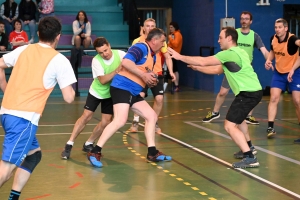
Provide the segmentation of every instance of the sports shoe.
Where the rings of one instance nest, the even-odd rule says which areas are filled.
[[[85,145],[85,142],[83,145],[82,151],[86,152],[90,152],[93,148],[93,144]]]
[[[207,115],[202,121],[203,122],[211,122],[211,121],[220,117],[220,113],[219,112],[216,114],[212,113],[214,112],[209,111]]]
[[[233,163],[232,166],[234,168],[250,168],[259,167],[259,163],[256,157],[254,155],[254,158],[249,158],[251,157],[248,156],[244,157],[241,161]]]
[[[251,116],[247,116],[249,117],[245,117],[247,118],[245,119],[247,124],[258,125],[259,125],[259,122],[254,118],[256,117]]]
[[[295,144],[300,144],[300,139],[297,139],[295,140],[294,141]]]
[[[234,152],[234,157],[237,159],[242,159],[244,156],[243,152],[241,150],[239,151],[235,153]],[[250,149],[251,150],[253,155],[256,155],[257,153],[257,152],[254,146],[251,146]]]
[[[66,159],[66,160],[70,158],[71,150],[73,146],[71,145],[66,144],[65,147],[64,151],[61,153],[61,157],[64,159]]]
[[[174,90],[172,91],[175,92],[180,92],[180,90],[178,86],[175,86]]]
[[[157,123],[156,122],[155,128],[155,132],[159,134],[163,132],[161,130]]]
[[[270,126],[267,130],[267,137],[270,138],[271,138],[275,135],[276,135],[275,129],[271,127]]]
[[[154,156],[150,156],[152,155],[147,154],[147,160],[150,161],[154,162],[167,161],[171,161],[172,159],[172,157],[170,156],[165,155],[161,152],[159,152]]]
[[[87,155],[87,157],[91,164],[95,167],[101,168],[103,165],[101,161],[100,162],[101,157],[103,157],[101,153],[94,153],[88,152]]]
[[[138,123],[140,122],[134,121],[133,120],[131,127],[130,128],[130,132],[137,132],[138,130],[138,125],[139,127]]]

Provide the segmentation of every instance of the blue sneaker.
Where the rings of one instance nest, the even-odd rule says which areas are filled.
[[[152,155],[147,154],[147,160],[150,161],[154,162],[167,161],[171,161],[172,159],[172,157],[170,156],[165,155],[161,152],[159,152],[154,156],[150,156]]]
[[[91,164],[95,167],[101,168],[103,165],[101,161],[100,160],[102,156],[102,154],[100,153],[94,153],[88,152],[87,155],[87,157]]]

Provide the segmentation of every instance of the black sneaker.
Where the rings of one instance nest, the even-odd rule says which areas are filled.
[[[171,161],[172,159],[172,157],[170,156],[168,156],[162,153],[163,152],[159,152],[154,156],[150,156],[152,155],[147,154],[147,160],[151,162],[155,162],[166,161]]]
[[[93,144],[85,145],[85,142],[83,145],[82,151],[85,152],[90,152],[93,148],[94,147]]]
[[[73,146],[71,145],[66,144],[65,147],[64,151],[61,153],[61,157],[64,159],[66,159],[66,160],[70,158],[71,150]]]
[[[256,118],[252,116],[248,116],[248,118],[247,116],[245,120],[247,124],[258,125],[259,125],[259,122],[255,119]]]
[[[250,156],[245,156],[247,157],[244,157],[241,161],[233,163],[232,166],[235,168],[250,168],[259,167],[259,163],[256,157],[252,158],[248,157]]]
[[[270,127],[267,129],[267,138],[271,138],[275,135],[276,135],[275,129]]]
[[[237,159],[242,159],[244,156],[243,152],[241,150],[239,151],[235,153],[234,152],[234,157]],[[250,149],[251,150],[253,155],[256,155],[257,153],[257,152],[254,146],[251,146]]]
[[[219,112],[216,114],[212,113],[214,112],[209,111],[207,115],[202,121],[203,122],[211,122],[211,121],[220,117],[220,113]]]

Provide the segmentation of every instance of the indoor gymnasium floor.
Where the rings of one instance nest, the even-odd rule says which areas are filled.
[[[43,151],[43,157],[21,194],[20,199],[25,200],[101,200],[139,199],[148,200],[180,200],[184,199],[229,200],[245,199],[262,200],[273,200],[300,199],[300,153],[300,145],[293,144],[293,140],[300,137],[300,127],[296,118],[295,109],[289,94],[284,94],[281,98],[275,123],[276,137],[268,140],[266,136],[267,122],[267,109],[269,96],[264,96],[260,104],[255,108],[254,115],[261,125],[250,125],[249,128],[253,143],[258,151],[259,168],[244,169],[233,169],[230,163],[238,161],[233,157],[233,153],[239,150],[225,131],[223,126],[224,118],[234,96],[229,94],[221,110],[221,117],[209,123],[203,123],[201,120],[214,105],[215,94],[184,87],[181,92],[173,94],[167,93],[165,97],[164,106],[158,121],[163,133],[156,136],[157,148],[164,153],[173,157],[172,162],[152,163],[146,162],[145,158],[147,150],[142,121],[138,133],[128,133],[133,114],[129,116],[128,123],[122,128],[107,142],[102,151],[104,155],[102,159],[103,168],[96,168],[92,167],[81,149],[84,142],[100,119],[100,110],[96,111],[95,115],[75,142],[70,159],[66,160],[61,159],[60,155],[69,137],[75,121],[81,116],[86,97],[77,97],[73,104],[65,104],[62,98],[50,98],[40,122],[37,136]],[[12,178],[0,190],[0,200],[4,200],[8,198],[12,183]],[[0,131],[0,142],[3,142],[3,129]],[[153,98],[150,96],[147,99],[152,106]]]

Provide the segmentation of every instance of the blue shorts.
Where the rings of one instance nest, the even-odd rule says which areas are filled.
[[[284,91],[288,88],[290,92],[293,91],[300,91],[300,70],[299,68],[295,70],[292,78],[293,80],[290,84],[287,79],[288,73],[281,74],[276,70],[274,70],[274,72],[271,83],[271,88],[278,88]]]
[[[39,144],[36,137],[37,126],[33,124],[29,121],[25,119],[11,115],[5,114],[2,117],[2,125],[5,132],[4,140],[3,145],[2,160],[10,163],[15,165],[19,167],[24,159],[27,155],[29,151],[38,148]]]

